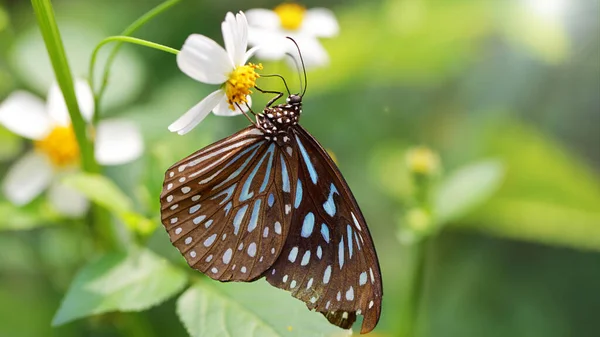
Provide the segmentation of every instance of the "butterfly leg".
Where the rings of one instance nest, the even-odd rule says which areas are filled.
[[[283,93],[281,92],[273,91],[269,91],[263,90],[258,87],[255,86],[254,88],[255,88],[262,93],[268,93],[277,94],[277,96],[276,96],[269,101],[266,106],[266,107],[270,107],[273,103],[281,97],[283,96]]]
[[[254,121],[251,118],[241,107],[237,102],[235,104],[240,111],[242,111],[242,112],[247,119],[248,119],[250,123],[257,126],[258,128],[258,124]],[[252,112],[252,114],[256,115],[252,110],[250,106],[246,103],[245,103],[247,108]]]

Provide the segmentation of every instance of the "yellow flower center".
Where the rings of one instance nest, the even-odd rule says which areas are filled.
[[[230,109],[235,110],[235,104],[242,105],[247,102],[247,96],[252,93],[251,88],[255,86],[256,80],[261,76],[255,72],[255,69],[263,69],[262,64],[257,65],[250,63],[246,65],[236,67],[229,77],[225,85],[225,89]]]
[[[71,126],[57,126],[43,139],[35,142],[35,148],[49,157],[52,163],[59,167],[64,167],[76,163],[79,158],[79,149],[73,129]]]
[[[407,155],[408,165],[410,170],[414,173],[426,175],[430,175],[436,173],[439,168],[439,159],[438,155],[427,147],[416,147],[408,151]]]
[[[283,3],[274,8],[274,11],[279,17],[283,28],[289,30],[297,30],[301,25],[307,8],[295,3]]]

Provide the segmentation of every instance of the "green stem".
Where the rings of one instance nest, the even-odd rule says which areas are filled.
[[[94,145],[90,136],[88,138],[87,125],[81,114],[75,92],[72,74],[68,62],[58,27],[56,22],[53,8],[50,0],[31,0],[32,4],[55,74],[56,80],[63,94],[71,120],[80,151],[82,169],[87,172],[92,173],[98,173],[101,171],[99,166],[95,159],[94,152]],[[98,235],[98,242],[100,246],[106,249],[112,249],[119,247],[118,236],[110,221],[109,215],[105,210],[94,204],[91,215],[93,226]]]
[[[180,52],[178,50],[173,48],[156,43],[137,38],[126,36],[112,36],[104,39],[97,45],[92,54],[91,58],[89,71],[90,85],[91,87],[93,84],[93,78],[94,68],[99,50],[106,44],[113,42],[117,42],[121,44],[125,42],[140,45],[174,54],[178,54]],[[98,103],[104,91],[106,84],[108,80],[108,75],[104,74],[106,75],[103,79],[100,91],[94,97],[96,108],[98,108]],[[93,123],[97,123],[99,114],[95,114]]]
[[[182,0],[170,0],[163,3],[152,9],[143,15],[122,31],[121,36],[130,36],[136,31],[152,19],[163,12],[167,10],[181,1]],[[99,91],[100,98],[105,89],[112,64],[119,50],[123,43],[117,43],[113,48],[109,56],[105,65],[105,70],[103,76],[102,85]],[[94,73],[90,73],[90,77],[91,79]]]
[[[140,17],[121,32],[120,36],[129,36],[155,17],[172,7],[182,0],[168,0],[152,9]],[[111,67],[122,44],[122,42],[118,42],[113,48],[107,59],[100,88],[95,96],[95,105],[98,107],[99,102],[105,91],[107,85]],[[94,80],[95,56],[94,55],[90,63],[89,74],[90,84],[93,89]],[[96,125],[98,118],[95,114],[94,123]]]
[[[429,239],[424,239],[417,242],[409,244],[404,246],[405,268],[403,287],[402,291],[403,295],[400,313],[400,326],[399,336],[404,337],[416,337],[419,319],[423,308],[423,303],[422,303],[424,291],[425,272],[425,268],[427,256],[427,251]]]
[[[83,170],[94,173],[99,171],[99,167],[94,157],[94,152],[93,143],[87,136],[87,126],[80,112],[78,103],[75,92],[72,74],[67,59],[65,50],[55,18],[54,11],[50,0],[31,0],[32,5],[52,64],[57,82],[62,92],[64,97],[81,154]]]

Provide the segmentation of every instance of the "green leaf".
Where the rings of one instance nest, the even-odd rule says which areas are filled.
[[[471,228],[499,236],[548,244],[565,246],[582,249],[600,250],[600,212],[589,212],[567,206],[562,204],[522,199],[506,199],[494,198],[494,200],[477,211],[469,221],[458,224],[461,228]]]
[[[499,187],[504,174],[503,166],[498,161],[492,160],[488,160],[463,167],[453,173],[443,181],[438,190],[435,202],[435,209],[440,223],[445,223],[456,219],[466,214],[485,202]]]
[[[495,125],[496,131],[485,131],[486,136],[491,137],[488,152],[503,158],[507,173],[501,188],[489,201],[459,223],[453,223],[454,226],[473,229],[495,235],[509,238],[582,249],[592,249],[600,252],[600,181],[598,173],[588,167],[585,162],[578,158],[570,151],[533,128],[515,123],[504,125]]]
[[[353,6],[346,6],[336,13],[341,27],[344,27],[342,34],[334,39],[324,39],[323,43],[332,60],[344,60],[344,62],[333,62],[327,67],[311,73],[312,89],[320,92],[327,91],[354,83],[366,81],[370,83],[396,83],[406,81],[413,86],[417,83],[430,82],[436,83],[468,66],[476,55],[477,48],[472,48],[494,31],[494,14],[499,6],[490,1],[453,1],[451,5],[442,0],[432,1],[384,1],[376,3],[363,1]],[[352,57],[347,57],[349,44],[353,46]]]
[[[17,155],[21,151],[23,143],[21,138],[13,133],[9,131],[4,127],[0,126],[0,144],[3,144],[0,147],[0,161],[11,159]],[[0,71],[0,80],[2,80],[2,75]]]
[[[141,311],[156,305],[166,300],[181,290],[187,281],[185,272],[146,249],[138,249],[125,253],[109,253],[83,267],[77,274],[51,323],[55,326],[80,318],[112,311]]]
[[[80,173],[64,177],[62,182],[84,194],[89,199],[113,213],[131,229],[141,234],[146,235],[152,232],[156,227],[156,223],[133,211],[133,203],[130,198],[123,193],[111,180],[101,175],[95,174]]]
[[[332,325],[319,313],[309,311],[304,303],[290,296],[290,294],[271,286],[263,280],[252,283],[219,283],[207,281],[198,282],[184,293],[177,302],[177,313],[191,336],[195,337],[206,336],[257,336],[266,337],[289,336],[346,336],[351,334],[351,330],[344,330]]]
[[[46,209],[44,204],[38,202],[34,202],[26,206],[19,207],[7,202],[0,202],[0,214],[3,214],[0,218],[0,231],[7,230],[25,230],[52,225],[54,225],[58,219],[58,215]]]
[[[110,179],[98,174],[79,173],[64,177],[62,182],[82,193],[91,200],[112,212],[119,214],[125,214],[132,211],[133,203]]]

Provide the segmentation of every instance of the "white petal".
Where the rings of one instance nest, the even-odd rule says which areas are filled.
[[[244,58],[248,43],[248,26],[245,15],[241,12],[234,16],[230,11],[226,16],[225,20],[222,24],[222,31],[228,55],[236,67],[244,64]]]
[[[55,81],[51,86],[47,98],[47,110],[52,119],[58,124],[65,126],[70,124],[70,117],[61,89]],[[75,79],[75,91],[80,111],[85,121],[90,121],[94,113],[94,100],[92,91],[87,81],[80,79]]]
[[[181,117],[169,126],[169,131],[176,132],[182,135],[188,132],[201,122],[219,102],[226,94],[223,90],[219,89],[209,95],[196,105],[189,110]]]
[[[282,31],[275,31],[259,28],[249,28],[249,43],[260,48],[256,52],[256,57],[267,60],[278,60],[283,58],[288,50],[287,43],[291,43],[291,41],[287,40]]]
[[[298,44],[302,54],[306,68],[311,68],[323,66],[329,64],[329,57],[326,51],[316,38],[305,36],[296,36],[295,39]],[[294,46],[289,52],[297,58],[298,53]],[[295,64],[291,63],[289,64],[295,69]],[[297,63],[300,64],[299,58]]]
[[[233,69],[233,64],[225,50],[213,40],[205,36],[198,34],[192,34],[186,40],[181,50],[177,55],[177,63],[181,71],[196,80],[204,83],[213,84],[222,84],[227,80],[227,76]]]
[[[245,53],[243,62],[241,63],[246,64],[250,58],[254,56],[254,54],[261,48],[257,46],[250,49]]]
[[[56,209],[59,212],[64,215],[72,217],[79,217],[85,214],[89,207],[89,202],[83,194],[59,182],[56,182],[50,186],[48,197],[51,203]]]
[[[104,120],[99,123],[97,130],[96,137],[95,156],[97,161],[103,165],[117,165],[126,163],[136,159],[143,153],[144,145],[140,130],[136,124],[130,121],[115,119],[110,120]]]
[[[0,123],[13,132],[21,136],[33,139],[41,139],[49,132],[52,126],[52,122],[46,112],[44,102],[36,96],[24,91],[15,91],[6,98],[0,105]]]
[[[314,8],[307,10],[300,29],[302,33],[318,37],[333,37],[338,35],[339,31],[339,26],[335,16],[331,10],[324,8]]]
[[[280,28],[281,24],[280,18],[274,11],[266,9],[252,9],[245,12],[248,23],[250,27],[256,27],[268,29],[276,29]]]
[[[80,110],[85,121],[89,122],[92,120],[94,113],[94,96],[91,88],[86,80],[82,79],[75,79],[75,85],[76,95]]]
[[[226,15],[225,20],[221,23],[221,27],[225,48],[228,55],[234,64],[233,60],[235,59],[236,38],[235,33],[235,17],[233,13],[229,12]]]
[[[234,116],[239,115],[250,110],[248,108],[245,104],[240,104],[241,110],[235,106],[235,110],[231,110],[227,101],[227,97],[225,96],[213,110],[213,114],[220,116]],[[249,95],[246,98],[249,106],[252,106],[252,101]]]
[[[34,152],[30,152],[16,162],[9,170],[2,184],[2,190],[6,197],[13,203],[17,205],[22,205],[26,204],[32,200],[48,187],[53,177],[53,170],[48,158],[41,154]]]
[[[245,57],[248,46],[248,25],[247,18],[241,10],[236,16],[238,32],[239,35],[236,47],[236,54],[234,59],[235,65],[241,65],[245,64],[246,59]]]

